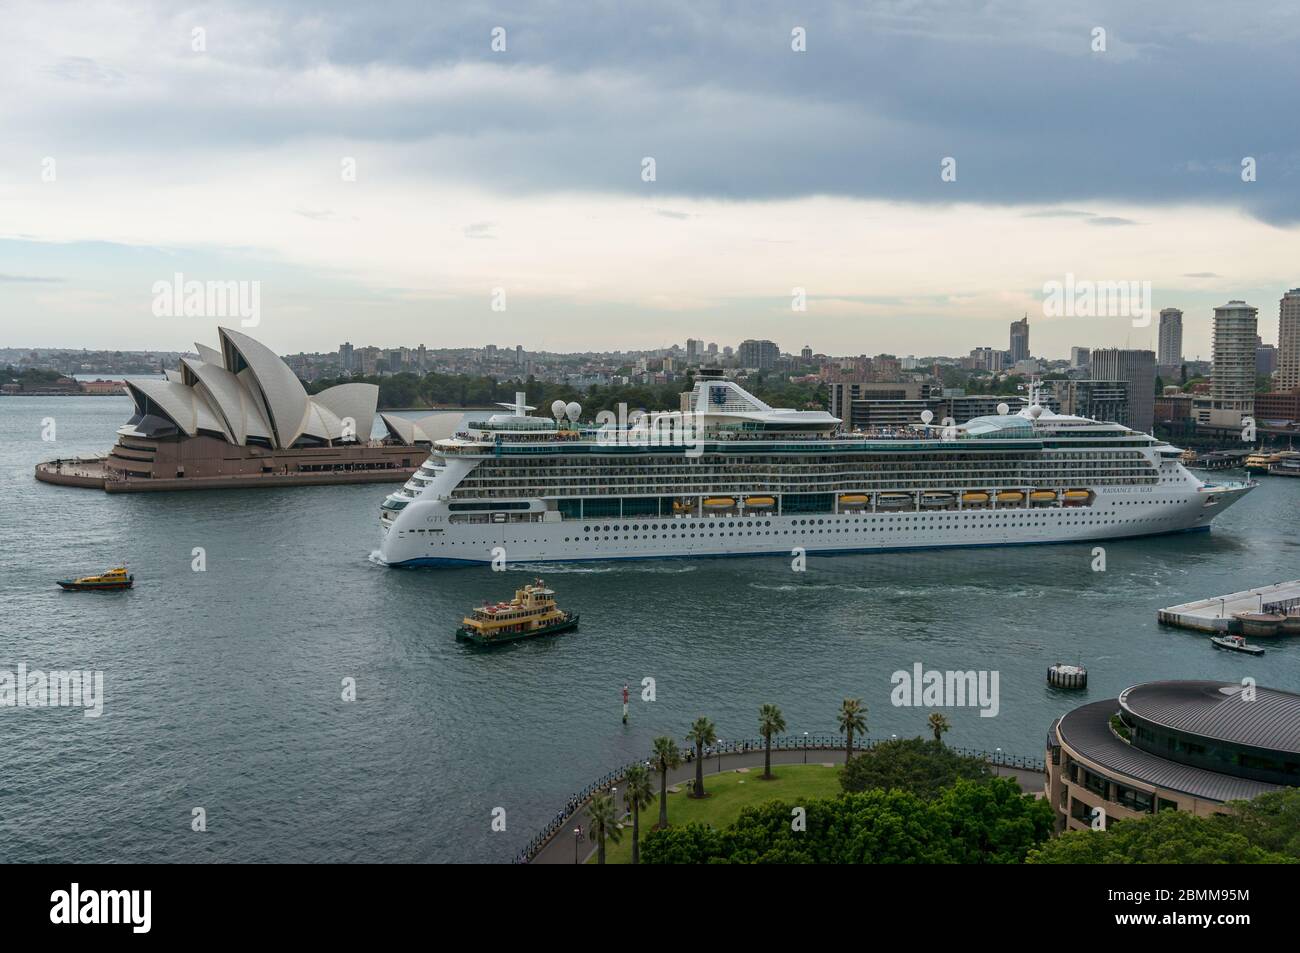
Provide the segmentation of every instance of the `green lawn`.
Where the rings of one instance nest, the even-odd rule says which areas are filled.
[[[803,765],[773,765],[774,781],[762,781],[762,765],[750,769],[746,774],[729,769],[720,774],[709,772],[706,764],[704,783],[708,798],[696,799],[688,797],[684,783],[680,793],[668,793],[669,823],[674,826],[695,822],[705,823],[717,828],[728,826],[738,818],[742,808],[772,800],[795,802],[813,798],[838,796],[842,791],[839,782],[840,765],[827,768],[821,764]],[[606,863],[631,863],[631,821],[628,817],[620,844],[606,844]],[[658,819],[658,774],[654,776],[655,800],[641,814],[641,833],[643,841]],[[621,790],[618,797],[618,807],[623,810]],[[588,824],[583,814],[584,830]],[[596,863],[593,853],[590,863]]]

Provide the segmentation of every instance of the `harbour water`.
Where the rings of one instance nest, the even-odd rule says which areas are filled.
[[[374,563],[382,485],[114,495],[36,483],[31,470],[40,459],[106,450],[130,412],[127,398],[0,398],[0,454],[5,482],[0,507],[0,558],[7,598],[0,624],[0,670],[102,670],[105,712],[97,719],[70,708],[0,708],[0,861],[508,861],[573,791],[611,767],[644,754],[655,734],[683,735],[693,717],[709,714],[724,739],[754,737],[759,703],[780,704],[791,734],[830,733],[842,697],[864,698],[872,738],[923,733],[929,708],[893,708],[890,675],[914,667],[999,672],[998,716],[981,718],[977,707],[948,711],[951,744],[1039,756],[1050,720],[1065,710],[1150,678],[1256,678],[1261,684],[1300,691],[1300,639],[1271,641],[1262,659],[1214,651],[1204,635],[1157,626],[1158,608],[1300,576],[1300,481],[1271,479],[1218,519],[1214,532],[1104,543],[1106,570],[1095,572],[1093,545],[993,548],[812,558],[801,574],[783,557],[418,571],[392,571]],[[557,590],[561,606],[583,615],[577,633],[482,653],[454,642],[453,629],[470,605],[502,598],[538,574]],[[128,563],[138,584],[128,593],[64,593],[54,579]],[[1048,688],[1046,667],[1057,661],[1080,662],[1090,669],[1086,693]],[[620,724],[623,684],[632,691],[630,725]],[[655,702],[639,700],[645,678],[654,678]],[[506,808],[506,831],[491,830],[497,807]],[[193,831],[194,809],[203,808],[207,831]],[[343,701],[345,679],[355,679],[356,701]],[[193,572],[196,546],[205,553],[206,571]],[[41,439],[51,417],[57,440]]]

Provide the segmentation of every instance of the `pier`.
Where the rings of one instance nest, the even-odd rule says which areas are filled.
[[[1239,624],[1233,615],[1244,612],[1284,614],[1290,609],[1300,606],[1300,580],[1294,580],[1176,605],[1159,610],[1157,614],[1158,621],[1163,624],[1213,633],[1239,632]]]

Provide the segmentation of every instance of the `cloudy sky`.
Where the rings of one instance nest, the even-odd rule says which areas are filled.
[[[1261,334],[1275,339],[1278,297],[1300,283],[1300,126],[1295,122],[1300,8],[1288,1],[1237,6],[1167,0],[1061,5],[1032,0],[776,3],[637,2],[83,4],[0,2],[0,345],[178,348],[214,338],[219,318],[155,316],[153,285],[179,272],[192,281],[260,281],[261,324],[253,333],[281,352],[333,349],[339,344],[475,346],[485,343],[565,350],[657,347],[693,337],[733,345],[750,336],[829,353],[961,354],[977,345],[1007,346],[1007,323],[1028,312],[1034,353],[1064,357],[1071,345],[1154,346],[1154,332],[1123,317],[1047,317],[1042,286],[1050,280],[1151,281],[1153,306],[1186,310],[1186,356],[1208,356],[1212,306],[1240,297],[1260,307]],[[807,311],[792,310],[792,289],[806,288]],[[941,177],[944,157],[955,159],[955,181]],[[1254,159],[1255,181],[1242,181],[1244,158]],[[505,311],[492,311],[494,289],[504,289]],[[791,49],[796,27],[806,35],[806,51]]]

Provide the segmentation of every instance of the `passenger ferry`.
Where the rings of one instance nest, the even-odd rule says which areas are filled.
[[[489,603],[473,610],[471,616],[465,617],[456,632],[457,639],[482,647],[488,647],[520,640],[559,633],[576,628],[579,621],[578,614],[559,610],[554,591],[546,587],[540,578],[534,583],[517,590],[512,601],[493,604]]]
[[[386,498],[381,507],[381,559],[401,567],[642,558],[815,554],[944,547],[1087,541],[1209,529],[1212,520],[1256,484],[1202,482],[1183,466],[1180,449],[1121,425],[1049,412],[1032,395],[1026,407],[943,428],[926,423],[882,433],[844,432],[840,420],[825,412],[771,407],[717,372],[704,370],[679,409],[583,425],[580,406],[556,401],[550,418],[532,415],[521,393],[511,405],[434,444],[431,456],[401,489]]]

